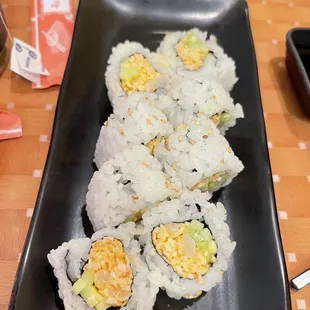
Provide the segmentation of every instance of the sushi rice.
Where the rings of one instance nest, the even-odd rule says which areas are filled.
[[[47,257],[49,262],[53,268],[54,273],[58,281],[59,290],[58,291],[60,297],[64,303],[65,309],[74,310],[76,309],[83,310],[95,309],[88,306],[82,297],[73,292],[73,283],[79,279],[81,275],[81,271],[87,261],[88,254],[91,248],[92,244],[105,238],[105,237],[112,238],[121,242],[125,253],[127,255],[133,277],[133,281],[131,287],[131,295],[125,305],[119,309],[128,310],[148,310],[152,309],[155,302],[158,291],[158,287],[150,282],[147,277],[149,270],[144,259],[140,254],[141,249],[139,243],[133,237],[142,233],[142,231],[136,228],[132,222],[127,224],[122,225],[116,229],[104,229],[94,234],[91,239],[87,238],[74,239],[64,243],[56,249],[51,251]],[[112,299],[115,296],[105,296]]]
[[[236,68],[234,60],[227,55],[224,51],[223,48],[218,45],[217,40],[215,36],[211,36],[207,40],[207,32],[203,32],[196,28],[194,28],[187,31],[180,31],[167,33],[157,49],[157,52],[168,57],[171,70],[174,73],[171,79],[175,79],[177,76],[201,82],[206,79],[216,81],[223,86],[226,91],[231,91],[231,90],[238,79],[236,76]],[[206,56],[201,67],[195,70],[188,70],[179,56],[176,47],[181,40],[189,35],[194,37],[199,40],[207,51]],[[193,52],[194,55],[195,50]]]
[[[145,257],[150,270],[148,278],[152,283],[165,290],[169,297],[179,299],[183,297],[190,298],[200,295],[201,291],[207,292],[222,281],[222,273],[228,269],[228,260],[237,244],[229,239],[230,231],[226,222],[226,211],[222,203],[218,203],[215,205],[208,202],[204,194],[197,191],[184,193],[180,199],[175,199],[161,203],[157,208],[152,208],[144,214],[142,224],[144,228],[144,235],[139,239],[144,248],[143,254]],[[154,246],[152,238],[152,233],[156,227],[160,225],[176,223],[180,223],[193,220],[198,220],[205,223],[210,230],[217,246],[216,253],[216,260],[207,272],[201,277],[197,279],[189,279],[184,277],[180,277],[167,261],[159,254]],[[200,211],[196,208],[198,203]],[[173,241],[168,239],[168,243]]]
[[[167,96],[159,96],[155,94],[143,93],[134,93],[127,98],[119,106],[114,109],[114,114],[110,115],[110,116],[101,129],[100,135],[97,142],[94,160],[98,168],[106,161],[125,149],[126,148],[135,145],[147,144],[151,140],[157,137],[165,137],[172,133],[173,129],[171,124],[167,120],[166,116],[156,107],[162,105],[163,107],[167,106],[166,102],[168,101],[168,105],[172,102]]]
[[[244,117],[242,106],[239,104],[234,104],[233,100],[229,94],[223,88],[219,83],[213,81],[207,80],[200,82],[188,79],[183,79],[174,82],[168,93],[168,94],[173,100],[173,104],[167,107],[164,111],[170,121],[175,127],[180,124],[188,122],[195,118],[209,118],[213,120],[220,130],[221,134],[225,134],[228,129],[235,126],[237,119]],[[220,123],[220,118],[222,115],[226,118]]]
[[[139,211],[155,203],[169,198],[178,197],[181,193],[181,182],[174,178],[172,178],[163,172],[163,168],[157,159],[150,155],[150,150],[146,147],[142,145],[128,148],[114,157],[103,163],[99,170],[95,172],[89,185],[89,189],[86,198],[86,209],[93,226],[96,231],[106,227],[113,227],[119,225],[129,217],[135,214]]]
[[[227,185],[242,171],[244,167],[242,163],[234,153],[228,142],[219,132],[218,128],[209,119],[201,120],[197,119],[187,124],[182,124],[178,126],[177,130],[162,142],[155,147],[154,153],[156,157],[164,166],[166,171],[171,177],[180,179],[184,188],[193,189],[197,188],[203,191],[208,191],[212,192]]]
[[[114,108],[118,106],[131,92],[138,91],[156,92],[165,93],[164,89],[169,86],[170,78],[168,77],[169,69],[168,65],[160,58],[149,50],[141,45],[140,43],[126,41],[112,48],[112,53],[108,61],[108,64],[106,72],[106,83],[108,90],[108,96]],[[138,89],[128,92],[123,88],[121,80],[121,68],[122,62],[133,56],[139,56],[138,62],[142,62],[141,67],[146,70],[146,65],[149,67],[147,71],[152,71],[151,76],[147,77],[147,72],[143,72],[143,80],[140,84]]]

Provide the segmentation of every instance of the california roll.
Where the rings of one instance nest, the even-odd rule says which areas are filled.
[[[152,208],[144,214],[142,224],[146,234],[139,239],[144,246],[144,255],[150,270],[148,277],[151,282],[165,290],[170,297],[178,299],[183,298],[196,298],[204,291],[208,291],[222,281],[223,272],[228,269],[228,260],[236,245],[237,244],[229,239],[229,226],[225,223],[226,217],[226,211],[222,203],[213,204],[209,203],[203,193],[197,191],[190,193],[185,193],[181,198],[162,203],[156,208]]]

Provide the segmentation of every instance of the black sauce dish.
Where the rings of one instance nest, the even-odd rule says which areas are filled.
[[[294,28],[287,33],[286,40],[286,64],[287,68],[291,81],[299,100],[300,101],[308,116],[310,117],[310,28]]]

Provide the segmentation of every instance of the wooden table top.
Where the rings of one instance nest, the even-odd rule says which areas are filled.
[[[285,67],[285,37],[288,30],[295,27],[310,27],[310,0],[248,0],[251,23],[257,57],[261,90],[275,190],[280,226],[288,272],[290,278],[310,267],[310,209],[308,205],[310,198],[307,194],[310,189],[310,121],[306,119],[293,92]],[[23,122],[24,138],[0,142],[0,306],[0,310],[7,309],[18,262],[34,207],[49,146],[59,86],[44,91],[32,90],[29,82],[26,81],[7,70],[0,79],[0,109],[10,111],[20,116]],[[31,39],[30,15],[31,17],[30,0],[3,0],[2,2],[8,25],[13,35],[27,42]],[[292,305],[294,310],[310,308],[310,285],[297,293],[292,293]]]

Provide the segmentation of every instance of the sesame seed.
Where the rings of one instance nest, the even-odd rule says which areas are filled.
[[[187,128],[187,125],[183,123],[183,124],[178,125],[176,129],[177,131],[182,130]]]
[[[166,150],[170,151],[169,144],[169,138],[166,138],[165,141],[164,145],[165,145]]]

